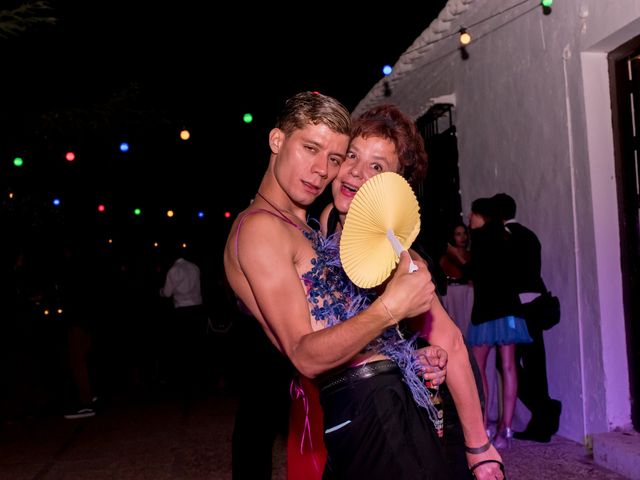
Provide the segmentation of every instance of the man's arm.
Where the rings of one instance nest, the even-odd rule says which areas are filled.
[[[313,331],[308,302],[296,265],[300,260],[297,240],[292,234],[291,227],[280,220],[266,215],[253,215],[245,220],[238,241],[238,265],[250,288],[242,293],[241,298],[259,320],[274,342],[290,359],[294,365],[303,375],[312,378],[321,373],[348,362],[370,342],[398,320],[408,316],[413,316],[427,311],[434,296],[434,290],[426,264],[422,261],[419,272],[409,273],[409,256],[403,253],[399,266],[389,282],[383,296],[378,299],[365,311],[334,327]],[[302,269],[311,269],[311,265]]]

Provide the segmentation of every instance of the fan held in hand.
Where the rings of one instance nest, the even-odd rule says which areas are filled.
[[[401,252],[409,248],[418,235],[420,228],[420,218],[419,205],[411,187],[401,175],[393,172],[384,172],[369,179],[360,187],[353,200],[347,213],[340,241],[340,258],[345,271],[354,284],[362,288],[371,288],[381,284],[386,280],[397,263]],[[418,268],[412,261],[410,271],[414,271]]]

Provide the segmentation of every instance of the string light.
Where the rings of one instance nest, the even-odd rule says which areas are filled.
[[[460,33],[459,40],[461,45],[465,46],[471,43],[471,36],[464,27],[461,27],[459,33]]]
[[[461,47],[459,47],[462,58],[468,58],[468,53],[464,46],[469,44],[472,40],[467,28],[472,29],[479,24],[484,22],[527,2],[525,1],[520,1],[515,4],[473,24],[466,27],[461,27],[458,32],[453,32],[450,36],[458,34]],[[553,0],[536,0],[534,8],[539,8],[540,4],[543,8],[550,8],[553,4]],[[385,96],[389,97],[393,94],[390,83],[385,82],[384,87],[384,92]],[[187,141],[190,137],[190,132],[185,128],[180,131],[180,138]],[[65,155],[65,159],[70,162],[76,160],[76,154],[69,150]],[[24,162],[22,157],[15,157],[13,161],[14,166],[19,167],[23,166]],[[245,113],[242,120],[246,123],[252,123],[254,117],[249,113]],[[394,69],[389,65],[385,65],[382,70],[385,75],[391,75]],[[122,142],[119,146],[121,152],[129,152],[129,144],[126,142]],[[97,211],[101,213],[106,212],[106,207],[103,203],[97,206]],[[473,41],[477,42],[479,38],[486,35],[481,35],[475,30]],[[167,217],[172,218],[175,214],[171,209],[165,213]],[[81,159],[83,164],[88,152],[81,151]],[[137,216],[142,215],[142,210],[137,208],[132,212]],[[72,199],[65,196],[65,210]],[[198,218],[204,218],[204,212],[199,210],[196,214]],[[227,219],[231,218],[231,212],[226,211],[223,216]],[[61,204],[60,199],[53,199],[53,204],[57,206]],[[59,152],[55,157],[61,160]],[[13,193],[9,193],[9,198],[13,198]],[[130,205],[125,211],[130,212]],[[416,49],[424,48],[424,44]],[[111,213],[113,207],[109,204]],[[175,136],[175,129],[171,134]],[[146,217],[148,212],[144,212]],[[90,203],[89,210],[92,208]],[[109,243],[113,242],[110,238]],[[17,192],[22,195],[23,192]],[[429,44],[436,43],[434,41]]]
[[[45,202],[47,204],[58,207],[62,205],[62,199],[60,196],[56,196]],[[107,204],[103,203],[94,204],[95,211],[99,214],[104,214],[107,210]],[[204,219],[206,215],[205,210],[199,209],[192,213],[197,219]],[[21,198],[13,191],[6,191],[6,198],[13,201],[17,198]],[[164,210],[164,215],[169,218],[175,218],[177,213],[174,209]],[[135,216],[141,216],[143,212],[141,208],[137,207],[130,210]],[[231,218],[231,213],[228,211],[223,214],[227,218]],[[75,202],[71,205],[78,206]]]
[[[471,24],[460,28],[471,29],[518,7],[531,1],[532,0],[522,0],[514,4]],[[451,37],[456,35],[460,36],[460,30],[457,31],[444,36],[436,38],[423,44],[419,45],[412,49],[407,50],[403,55],[407,55],[415,52],[419,52],[435,44],[446,40]],[[535,2],[537,3],[532,7],[510,19],[507,23],[508,23],[538,8],[541,3]],[[482,35],[483,37],[497,29],[494,29]],[[478,41],[478,37],[474,40]]]
[[[410,55],[414,57],[429,48],[433,45],[446,40],[456,35],[460,40],[461,32],[459,29],[447,35],[438,36],[404,52],[401,59]],[[533,0],[520,0],[514,4],[492,14],[469,25],[459,28],[467,31],[492,19],[498,17],[523,5],[531,2]],[[536,0],[532,7],[516,14],[500,25],[480,35],[475,35],[472,42],[476,43],[481,39],[508,24],[540,7],[542,0]],[[438,56],[434,59],[413,67],[414,72],[428,67],[455,51],[450,51],[446,53]],[[455,49],[460,51],[459,52],[463,60],[469,59],[469,53],[459,39],[459,46]],[[387,96],[388,90],[390,90],[389,83],[385,80],[382,85],[383,91],[381,95]],[[546,15],[551,10],[543,7]]]

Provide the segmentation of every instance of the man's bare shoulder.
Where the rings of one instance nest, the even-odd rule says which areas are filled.
[[[271,251],[277,251],[281,254],[301,241],[306,241],[297,228],[275,213],[259,208],[250,207],[238,215],[231,228],[225,250],[225,256],[231,256],[235,262],[239,254],[244,257],[258,255],[269,255]]]
[[[239,214],[233,225],[229,236],[235,236],[240,235],[242,238],[245,234],[250,237],[259,236],[268,233],[275,233],[280,230],[287,232],[291,230],[291,226],[284,219],[273,212],[260,208],[249,207]]]

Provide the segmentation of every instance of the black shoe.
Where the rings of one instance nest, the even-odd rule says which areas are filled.
[[[542,443],[546,443],[550,442],[551,436],[555,434],[559,428],[559,422],[562,409],[562,402],[550,398],[545,409],[532,417],[524,431],[520,432],[515,432],[514,438],[521,440],[525,440],[534,441]]]
[[[562,410],[562,404],[560,401],[552,399],[548,408],[549,422],[549,434],[552,435],[558,431],[559,427],[559,423]]]

